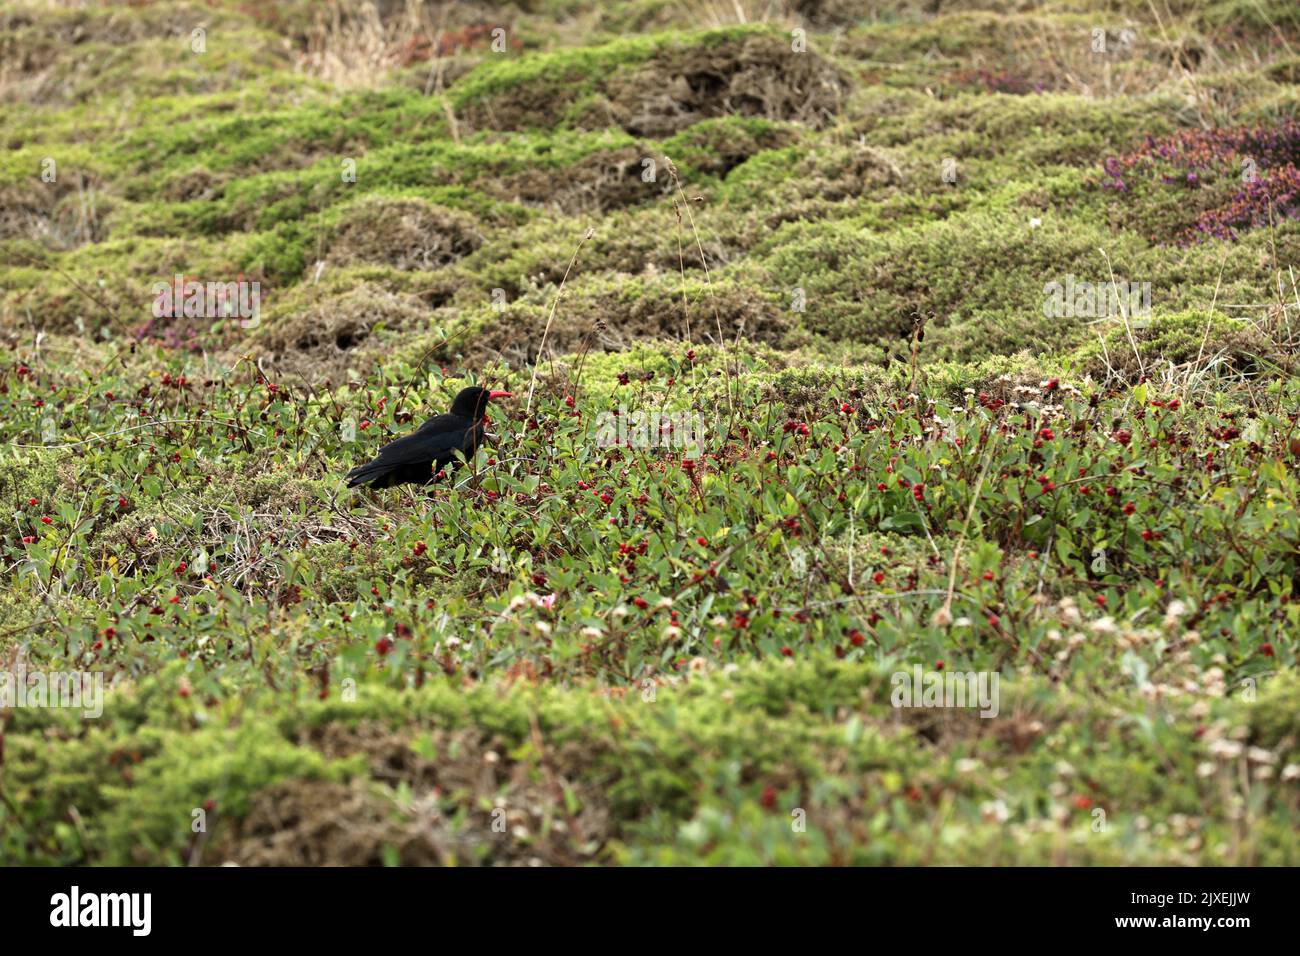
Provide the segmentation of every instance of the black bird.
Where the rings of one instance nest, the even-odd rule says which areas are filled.
[[[454,400],[449,413],[436,416],[425,422],[418,430],[383,447],[376,458],[351,470],[347,476],[347,487],[367,484],[375,488],[386,488],[408,483],[427,484],[438,471],[455,462],[458,452],[470,459],[483,438],[487,404],[491,400],[513,396],[508,391],[492,391],[479,387],[468,387],[459,392]]]

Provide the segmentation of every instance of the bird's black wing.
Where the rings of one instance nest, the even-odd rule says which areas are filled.
[[[373,483],[380,488],[386,484],[382,479],[391,474],[415,466],[442,464],[454,457],[456,450],[467,451],[472,445],[474,431],[470,422],[460,416],[449,414],[442,414],[426,421],[416,432],[398,439],[382,447],[375,459],[350,471],[347,476],[349,487],[364,483]]]

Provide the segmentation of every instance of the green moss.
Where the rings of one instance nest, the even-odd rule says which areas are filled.
[[[617,69],[642,63],[651,57],[662,39],[636,37],[613,42],[602,46],[560,51],[519,59],[506,56],[490,59],[456,84],[451,94],[451,102],[457,113],[479,122],[486,120],[498,104],[504,111],[507,98],[510,104],[507,125],[550,126],[560,121],[569,107],[584,95],[596,91],[606,76]]]
[[[1161,374],[1167,369],[1198,371],[1217,376],[1261,371],[1268,364],[1274,347],[1248,322],[1199,311],[1188,311],[1135,319],[1126,326],[1122,319],[1113,319],[1101,326],[1093,340],[1079,347],[1064,360],[1064,364],[1079,374],[1088,374],[1100,380],[1112,375],[1135,381],[1140,374]]]
[[[981,214],[881,234],[860,230],[850,221],[791,227],[778,233],[765,257],[774,281],[788,290],[802,289],[806,308],[803,320],[808,329],[836,337],[871,341],[904,355],[909,354],[914,315],[921,314],[928,320],[922,356],[932,359],[972,359],[1029,348],[1046,352],[1078,340],[1083,322],[1043,317],[1044,285],[1095,261],[1099,271],[1106,267],[1097,249],[1108,246],[1117,268],[1140,274],[1148,256],[1139,242],[1117,247],[1105,230],[1045,222],[1036,229],[1027,220]]]
[[[556,127],[601,128],[612,123],[637,134],[654,135],[674,132],[697,119],[732,111],[727,101],[731,94],[744,101],[745,111],[779,119],[806,118],[819,123],[836,108],[846,82],[835,67],[811,50],[791,62],[789,35],[763,24],[688,33],[673,32],[625,38],[601,45],[560,51],[522,59],[493,57],[454,85],[449,95],[456,111],[477,128],[520,129]],[[660,88],[651,100],[644,97],[646,86]]]
[[[82,822],[79,843],[62,834],[64,859],[86,862],[181,862],[193,838],[192,813],[206,808],[207,824],[227,833],[249,812],[252,799],[276,780],[338,780],[390,771],[360,754],[331,760],[304,742],[333,727],[474,728],[511,764],[530,765],[540,758],[537,741],[584,787],[598,782],[611,816],[605,831],[623,862],[690,863],[793,862],[916,863],[935,851],[925,836],[931,825],[926,805],[903,801],[905,791],[920,787],[941,800],[945,843],[971,862],[983,859],[1092,862],[1115,861],[1123,851],[1149,862],[1185,860],[1181,835],[1142,827],[1137,819],[1203,812],[1196,768],[1208,746],[1187,733],[1180,707],[1162,709],[1145,733],[1134,731],[1105,702],[1036,684],[1007,684],[1002,706],[1035,713],[1043,729],[1030,748],[1012,748],[981,734],[980,722],[951,724],[933,743],[907,727],[890,705],[890,669],[816,660],[750,665],[730,674],[701,674],[675,687],[660,687],[653,701],[606,699],[582,689],[464,690],[442,681],[398,694],[363,683],[354,697],[284,700],[257,722],[224,720],[273,702],[263,695],[248,697],[221,718],[184,734],[113,724],[113,718],[71,736],[55,733],[50,751],[39,757],[29,736],[17,734],[13,748],[36,759],[20,782],[30,806],[48,812],[75,804]],[[1042,771],[1064,761],[1074,766],[1070,774],[1104,787],[1091,798],[1108,813],[1106,836],[1093,835],[1093,815],[1079,810],[1070,830],[1090,837],[1040,843],[1051,810],[1035,797]],[[1284,691],[1279,683],[1257,703],[1223,702],[1215,716],[1225,722],[1266,719],[1256,738],[1265,746],[1296,729],[1265,703]],[[1258,833],[1245,852],[1287,860],[1295,839],[1283,837],[1285,809],[1276,799],[1257,809]],[[1008,830],[984,817],[995,795],[1011,817]],[[442,799],[471,809],[479,795],[461,790]],[[59,830],[27,830],[28,838],[56,843]],[[1142,755],[1186,772],[1153,773]],[[994,772],[971,775],[958,764],[973,759]],[[160,705],[165,698],[151,692],[122,701]],[[806,828],[790,828],[790,807],[802,808]],[[456,760],[455,750],[430,755],[435,763]],[[1123,792],[1106,790],[1104,780],[1125,780]]]
[[[182,850],[193,838],[194,811],[208,809],[216,816],[240,817],[247,813],[252,795],[276,781],[286,779],[335,780],[357,771],[359,766],[327,761],[319,753],[292,745],[266,725],[254,724],[231,730],[217,730],[171,738],[159,755],[143,760],[133,769],[130,787],[108,786],[106,795],[113,803],[113,810],[104,817],[104,862],[114,866],[145,862],[182,862]]]
[[[1005,172],[1021,177],[1030,168],[1059,164],[1098,166],[1106,154],[1129,146],[1147,134],[1158,135],[1171,127],[1171,119],[1191,123],[1195,117],[1171,97],[1129,98],[1116,101],[1061,94],[1026,97],[969,94],[937,101],[915,93],[904,110],[897,107],[880,115],[873,111],[857,122],[870,145],[906,147],[936,165],[945,156],[959,159],[1000,157]],[[862,108],[865,112],[875,100],[867,100]]]

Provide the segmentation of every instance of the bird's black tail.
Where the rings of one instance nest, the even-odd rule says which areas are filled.
[[[353,468],[347,475],[347,487],[351,488],[364,484],[368,484],[376,488],[381,488],[386,486],[391,467],[378,461],[371,461]]]

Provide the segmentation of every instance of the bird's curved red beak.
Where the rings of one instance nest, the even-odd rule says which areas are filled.
[[[498,390],[494,390],[489,392],[489,398],[492,400],[503,398],[513,397],[512,393],[508,391]]]

